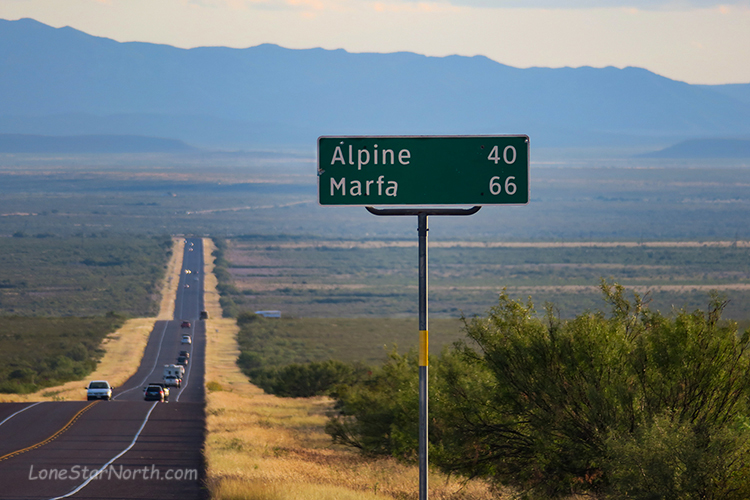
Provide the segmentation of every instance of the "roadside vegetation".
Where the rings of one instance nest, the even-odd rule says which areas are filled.
[[[750,332],[738,332],[736,323],[720,319],[725,302],[715,295],[706,310],[678,311],[668,317],[645,307],[639,295],[628,301],[621,286],[604,282],[601,287],[611,311],[586,313],[568,321],[559,320],[551,307],[540,318],[532,304],[514,300],[503,294],[487,316],[466,320],[465,330],[470,343],[459,343],[431,359],[430,442],[433,463],[445,472],[487,479],[497,485],[509,485],[529,499],[563,498],[573,494],[604,499],[747,499],[750,495]],[[368,380],[337,388],[337,414],[328,422],[327,431],[336,442],[361,450],[365,455],[392,456],[413,461],[417,445],[417,354],[395,355]]]
[[[333,445],[325,430],[327,415],[333,408],[333,401],[329,397],[283,398],[269,394],[251,384],[235,363],[241,353],[236,338],[239,329],[234,319],[221,318],[222,311],[211,270],[210,240],[204,240],[206,293],[204,302],[211,318],[206,322],[207,340],[206,358],[207,434],[204,451],[207,465],[207,485],[213,500],[251,499],[262,500],[324,500],[417,499],[418,475],[417,467],[392,457],[367,457],[346,447]],[[512,498],[483,481],[469,481],[431,471],[430,495],[437,500],[482,500]]]
[[[501,290],[497,303],[486,314],[464,317],[452,342],[431,346],[430,373],[430,452],[433,466],[454,477],[482,478],[499,491],[506,486],[522,498],[538,499],[580,497],[607,499],[698,498],[744,499],[750,494],[750,334],[723,315],[730,303],[725,294],[702,290],[703,308],[673,307],[662,312],[655,306],[660,290],[642,295],[615,282],[599,278],[599,306],[564,319],[555,304],[549,303],[539,313],[530,299],[520,300]],[[359,451],[363,460],[396,459],[406,467],[415,464],[418,426],[417,351],[391,350],[384,363],[358,364],[365,358],[353,344],[370,340],[355,317],[341,331],[335,326],[348,320],[320,319],[320,328],[310,318],[266,319],[247,312],[238,315],[238,366],[268,393],[284,396],[328,395],[335,402],[324,429],[336,445]],[[726,251],[672,251],[667,255],[697,269]],[[381,319],[368,318],[371,328],[397,336]],[[337,348],[346,329],[357,339]],[[716,275],[731,279],[738,277],[727,269]],[[745,264],[734,262],[738,274]]]
[[[95,368],[103,353],[100,346],[106,335],[121,327],[125,321],[122,316],[111,314],[100,317],[78,318],[74,317],[62,318],[42,318],[8,317],[2,318],[3,326],[0,335],[0,393],[31,393],[41,388],[57,385],[72,380],[79,380],[83,378]]]
[[[73,316],[81,317],[102,315],[112,311],[130,317],[154,316],[158,311],[159,284],[164,277],[166,263],[172,251],[172,239],[168,236],[159,237],[37,238],[26,237],[0,238],[0,315],[48,317]]]
[[[174,250],[170,257],[165,278],[161,284],[161,305],[158,317],[127,319],[122,327],[106,336],[99,347],[104,352],[94,371],[84,378],[90,380],[108,380],[114,387],[119,387],[134,374],[140,364],[148,340],[157,319],[167,320],[172,319],[182,263],[184,240],[180,238],[174,238]],[[79,379],[64,384],[45,388],[26,394],[0,394],[0,401],[6,401],[85,400],[86,394]]]
[[[237,364],[252,382],[270,393],[293,397],[302,397],[327,394],[339,384],[356,382],[368,376],[374,366],[378,366],[387,360],[390,352],[405,352],[418,344],[418,323],[417,319],[395,318],[290,318],[272,319],[249,313],[241,313],[237,319],[238,330],[237,339],[241,350]],[[439,349],[460,339],[460,320],[438,319],[431,322],[430,328],[432,348]]]
[[[168,258],[173,257],[171,238],[107,238],[99,239],[59,238],[29,239],[19,237],[0,240],[0,303],[3,327],[0,333],[0,394],[37,394],[41,397],[81,399],[82,391],[69,392],[67,388],[59,387],[66,382],[83,379],[95,370],[105,354],[105,347],[118,353],[118,358],[107,361],[121,368],[119,376],[129,373],[137,364],[130,356],[141,357],[144,345],[142,320],[128,319],[131,315],[154,316],[163,295],[177,284],[164,276]],[[124,360],[129,360],[129,366],[122,367]]]

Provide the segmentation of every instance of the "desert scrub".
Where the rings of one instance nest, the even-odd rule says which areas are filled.
[[[745,499],[750,495],[750,407],[750,332],[739,333],[735,323],[720,320],[725,301],[713,295],[706,311],[678,311],[670,318],[647,309],[638,294],[628,301],[621,286],[602,282],[602,291],[612,313],[590,312],[565,322],[556,317],[552,306],[541,318],[530,303],[513,300],[503,293],[487,316],[465,320],[468,339],[431,360],[430,442],[435,462],[445,471],[514,486],[529,498],[562,498],[574,493],[604,498],[668,498]],[[368,381],[339,393],[338,412],[328,424],[328,432],[338,441],[368,453],[414,460],[417,437],[416,419],[417,404],[415,356],[396,355]]]
[[[0,335],[0,392],[9,393],[30,393],[45,387],[50,387],[72,380],[80,380],[94,370],[103,353],[100,347],[105,337],[119,328],[124,322],[124,318],[114,313],[102,317],[86,318],[32,318],[15,316],[0,318],[4,327]]]

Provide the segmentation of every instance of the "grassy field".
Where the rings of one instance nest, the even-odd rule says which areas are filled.
[[[117,316],[106,316],[89,318],[70,317],[66,318],[41,318],[7,317],[3,318],[3,327],[0,336],[0,392],[9,393],[26,393],[72,380],[80,380],[93,370],[104,352],[99,347],[106,336],[123,325],[124,318]]]
[[[233,319],[220,319],[221,311],[213,277],[210,241],[204,239],[206,288],[205,304],[211,318],[206,322],[207,338],[206,378],[207,392],[207,436],[204,450],[207,466],[207,480],[212,499],[295,500],[301,498],[309,500],[373,500],[377,498],[417,499],[418,473],[416,466],[401,463],[393,459],[368,459],[353,451],[333,446],[324,428],[332,403],[328,398],[280,398],[267,394],[250,384],[235,364],[240,349],[235,338],[238,329]],[[481,481],[463,481],[431,471],[430,496],[438,500],[483,500],[508,498],[512,497],[493,490]]]
[[[260,318],[247,327],[238,338],[241,350],[256,353],[269,364],[280,365],[334,359],[347,362],[356,361],[371,365],[380,364],[387,358],[387,353],[396,348],[400,352],[418,348],[419,332],[417,319],[405,318],[307,318],[276,319]],[[430,322],[429,336],[431,352],[435,353],[463,337],[461,321],[456,319],[437,319]]]
[[[484,314],[495,302],[499,292],[506,287],[511,297],[532,298],[538,310],[551,301],[565,318],[604,307],[599,287],[601,278],[615,281],[643,295],[648,294],[651,307],[668,314],[674,307],[705,308],[710,290],[717,290],[730,300],[724,316],[740,320],[750,317],[750,245],[744,241],[713,242],[529,243],[502,244],[461,241],[431,241],[429,257],[429,309],[431,318],[454,318]],[[417,318],[417,240],[374,240],[370,241],[254,238],[229,239],[225,257],[229,264],[229,277],[225,289],[239,310],[281,310],[283,316],[329,318],[362,317]]]
[[[171,319],[183,256],[182,247],[185,241],[181,238],[174,238],[175,246],[168,263],[166,275],[160,284],[161,294],[161,307],[158,318],[134,318],[126,320],[122,327],[111,333],[103,332],[107,335],[93,346],[98,354],[103,353],[91,374],[86,374],[85,380],[107,380],[116,387],[120,385],[132,375],[139,365],[150,334],[157,319]],[[30,394],[0,394],[0,401],[38,401],[61,400],[84,400],[86,396],[80,376],[73,381],[52,387],[47,387]],[[4,345],[0,336],[0,357],[6,357],[12,352],[20,348],[19,342],[15,340],[8,345]],[[30,343],[34,349],[23,352],[21,357],[5,363],[0,364],[6,370],[20,359],[28,361],[30,354],[37,352],[36,346],[44,344]],[[64,321],[64,319],[36,318],[19,318],[29,321],[38,321],[48,329],[56,321]],[[87,337],[85,341],[94,342],[95,338]],[[61,354],[58,349],[53,354]],[[60,341],[62,337],[54,340]],[[75,320],[79,318],[69,318]]]
[[[158,284],[164,277],[165,266],[172,249],[170,237],[152,237],[138,238],[115,236],[91,238],[23,237],[0,238],[0,315],[45,316],[97,316],[112,311],[132,317],[150,316],[157,314],[159,294]]]
[[[95,369],[103,354],[102,343],[130,317],[156,316],[161,299],[159,287],[164,278],[167,261],[172,252],[173,240],[168,237],[125,238],[68,238],[46,237],[31,238],[19,235],[11,238],[0,238],[0,317],[4,325],[0,338],[0,392],[25,394],[85,377]]]

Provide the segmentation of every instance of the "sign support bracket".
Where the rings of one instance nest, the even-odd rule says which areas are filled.
[[[366,206],[367,211],[378,216],[395,216],[416,215],[418,219],[419,251],[419,332],[420,336],[419,353],[419,443],[418,447],[419,465],[419,500],[428,500],[428,495],[428,276],[428,215],[445,216],[462,216],[473,215],[480,210],[482,206],[475,206],[467,209],[453,208],[412,208],[378,209],[370,206]]]

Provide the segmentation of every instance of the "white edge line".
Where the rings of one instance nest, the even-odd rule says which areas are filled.
[[[0,426],[1,426],[9,420],[15,416],[39,404],[43,403],[43,401],[39,401],[41,402],[37,402],[25,407],[9,416],[1,422],[0,421]]]
[[[88,479],[76,488],[68,493],[64,495],[53,498],[49,500],[60,500],[71,496],[77,493],[103,472],[109,466],[115,461],[129,451],[135,444],[139,436],[147,422],[158,401],[155,401],[149,410],[141,426],[135,435],[130,445],[117,455],[114,457],[98,470],[94,473],[90,475]]]
[[[156,368],[159,358],[162,347],[164,337],[166,330],[169,325],[169,320],[166,320],[164,328],[159,342],[159,346],[152,369],[144,379],[139,385],[131,388],[118,394],[111,399],[115,400],[120,396],[129,392],[137,388],[141,388],[151,376]]]

